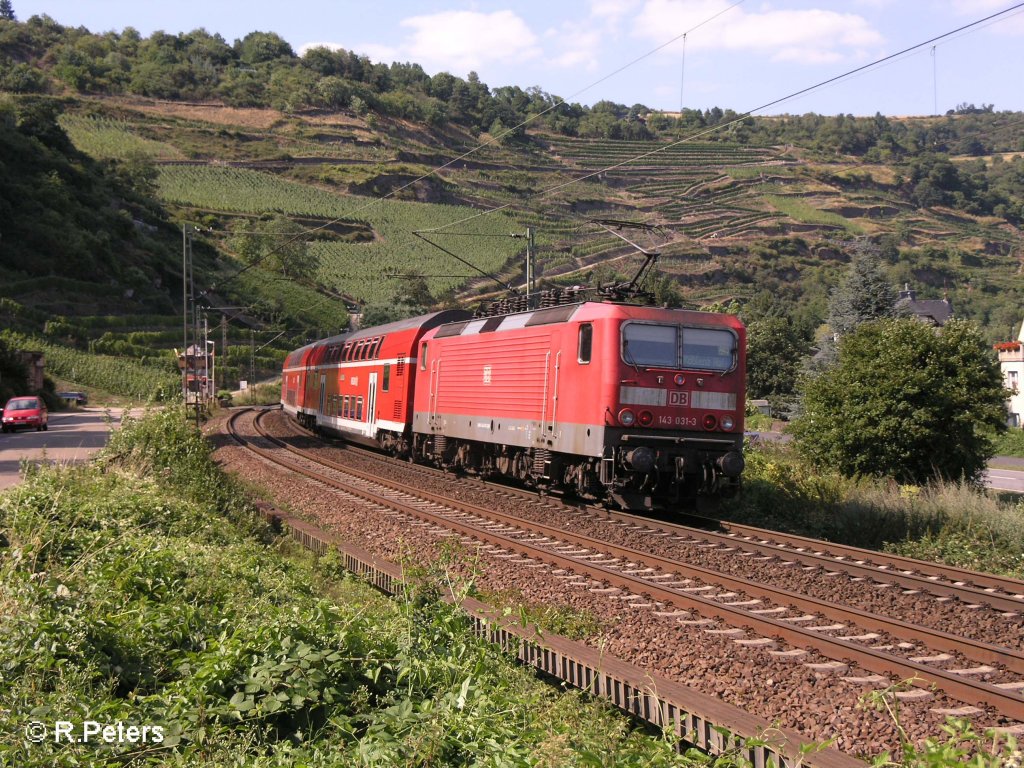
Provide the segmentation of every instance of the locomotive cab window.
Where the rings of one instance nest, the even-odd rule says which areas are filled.
[[[725,372],[731,370],[736,363],[737,340],[732,332],[722,329],[694,328],[682,328],[682,355],[683,367]]]
[[[420,350],[420,370],[423,371],[427,370],[427,342],[422,342]]]
[[[622,360],[629,365],[657,368],[678,368],[725,372],[732,370],[736,366],[737,346],[737,337],[731,330],[719,328],[696,328],[631,322],[622,327]]]
[[[581,364],[588,364],[591,360],[593,333],[593,326],[589,323],[579,325],[578,348],[578,362]]]
[[[622,358],[625,363],[635,366],[674,368],[678,366],[677,343],[678,327],[674,326],[637,323],[628,323],[622,327]]]

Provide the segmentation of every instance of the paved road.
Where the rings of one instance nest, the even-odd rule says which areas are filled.
[[[1019,493],[1024,493],[1024,469],[989,468],[985,474],[985,484],[989,487],[996,490],[1013,491]],[[998,460],[1004,457],[998,457],[992,462],[998,466],[1004,463]]]
[[[0,433],[0,490],[20,483],[19,468],[21,460],[39,461],[44,460],[51,463],[69,463],[87,460],[106,444],[110,426],[116,427],[121,421],[122,408],[110,409],[108,422],[107,411],[97,408],[87,408],[79,411],[50,414],[48,432],[22,431],[14,433]]]

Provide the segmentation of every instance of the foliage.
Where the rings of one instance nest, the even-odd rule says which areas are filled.
[[[27,372],[24,365],[18,358],[15,353],[19,347],[15,340],[0,334],[0,408],[11,397],[27,393]]]
[[[209,457],[210,448],[174,408],[117,430],[99,468],[40,469],[0,499],[0,610],[18,619],[0,624],[0,651],[6,672],[0,680],[0,708],[11,715],[0,722],[0,763],[35,768],[46,766],[151,764],[193,766],[477,765],[510,766],[558,765],[685,766],[692,761],[675,753],[672,737],[653,739],[631,729],[622,717],[576,693],[560,693],[506,660],[500,650],[474,637],[458,608],[434,601],[424,592],[403,601],[389,601],[352,579],[338,580],[331,556],[316,564],[274,541]],[[51,723],[59,719],[161,726],[161,743],[28,743],[23,730],[31,719]]]
[[[869,243],[860,242],[857,246],[845,279],[830,295],[828,324],[833,333],[839,335],[846,334],[862,323],[895,315],[896,294],[882,270],[878,249]]]
[[[311,254],[307,245],[305,228],[280,214],[262,218],[255,222],[244,221],[241,226],[245,228],[238,232],[232,242],[233,248],[248,265],[260,264],[265,269],[293,278],[309,278],[318,267],[318,259]]]
[[[900,485],[888,479],[868,477],[848,478],[835,471],[810,466],[789,443],[761,442],[746,449],[746,465],[742,493],[718,511],[726,518],[872,549],[885,549],[912,557],[1020,578],[1024,577],[1024,529],[1019,525],[1024,506],[1019,500],[1005,500],[967,483],[936,481],[923,485]]]
[[[155,366],[136,361],[92,354],[26,337],[6,331],[2,335],[8,345],[40,350],[44,353],[48,371],[52,374],[68,381],[144,401],[161,401],[171,399],[181,392],[181,380],[179,375],[172,372],[168,361]]]
[[[132,216],[144,221],[158,215],[152,203],[138,196],[124,178],[76,151],[57,122],[58,105],[50,101],[23,98],[15,103],[12,123],[0,118],[0,162],[5,170],[0,176],[0,220],[5,223],[0,245],[0,266],[29,275],[87,275],[95,282],[107,282],[106,291],[111,292],[109,280],[136,291],[149,290],[164,273],[163,252],[133,225]],[[124,258],[128,254],[135,255],[134,261]]]
[[[1005,429],[1005,407],[1000,372],[975,326],[955,319],[937,331],[914,319],[904,318],[865,323],[840,338],[836,362],[817,376],[807,378],[802,387],[802,414],[791,427],[799,449],[815,466],[835,468],[843,474],[889,476],[901,482],[923,482],[931,477],[976,480],[993,451],[992,435]]]
[[[747,327],[747,376],[748,396],[755,398],[768,398],[787,397],[795,391],[801,361],[810,351],[809,342],[787,317],[767,317],[750,323]]]
[[[1024,458],[1024,429],[1018,428],[1011,428],[997,438],[994,445],[994,451],[996,455],[1020,457]]]

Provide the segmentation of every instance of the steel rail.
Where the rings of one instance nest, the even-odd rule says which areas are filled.
[[[396,509],[418,519],[455,530],[465,536],[519,552],[526,556],[584,574],[630,592],[647,595],[659,602],[685,607],[735,626],[747,626],[763,635],[780,638],[795,646],[820,652],[831,658],[854,662],[871,672],[907,679],[916,687],[935,687],[965,703],[990,705],[1004,715],[1024,722],[1024,697],[984,682],[971,680],[944,670],[909,660],[762,615],[660,585],[601,565],[574,558],[396,500],[322,475],[259,449],[251,448],[276,463],[371,502]],[[959,641],[959,647],[947,648],[964,654],[967,648],[980,654],[980,660],[1008,657],[998,663],[1024,669],[1024,657],[1019,653],[851,609],[845,609],[795,593],[759,585],[610,544],[553,527],[524,520],[382,478],[308,454],[261,430],[258,417],[255,425],[263,437],[308,460],[371,483],[470,514],[495,519],[541,535],[556,536],[579,546],[602,549],[619,556],[647,562],[662,561],[664,569],[698,576],[755,595],[761,590],[798,605],[813,606],[826,616],[851,618],[862,612],[877,628],[895,635],[905,628],[942,643],[944,636]]]
[[[723,535],[748,541],[748,537],[770,542],[776,540],[795,549],[803,547],[845,566],[857,561],[869,562],[882,560],[882,564],[873,566],[876,575],[880,572],[895,575],[900,572],[909,572],[902,575],[920,574],[928,584],[936,585],[932,578],[947,579],[952,582],[963,581],[965,587],[973,585],[974,590],[991,600],[1000,596],[990,593],[988,589],[999,589],[1010,595],[1022,595],[1018,598],[1010,598],[1010,605],[1024,611],[1024,581],[1012,578],[966,569],[951,567],[907,557],[785,533],[722,521],[713,521],[726,530]],[[775,552],[791,552],[776,545]]]
[[[889,583],[908,589],[920,590],[942,597],[954,597],[963,601],[987,605],[996,611],[1024,613],[1024,581],[1002,576],[937,564],[897,555],[739,524],[707,519],[708,524],[722,527],[726,531],[715,531],[645,516],[595,507],[586,508],[607,518],[646,527],[674,535],[701,537],[728,545],[739,545],[767,556],[782,556],[805,565],[818,565],[882,583]],[[536,502],[544,502],[544,497],[535,492],[473,477],[473,482]],[[361,446],[346,444],[346,449],[354,449],[388,462],[398,461],[390,457],[381,456]],[[418,464],[424,471],[442,473],[432,467]],[[579,507],[559,501],[569,509]]]
[[[752,768],[766,768],[774,764],[786,768],[858,768],[863,762],[832,747],[807,751],[802,748],[805,738],[726,702],[574,641],[522,625],[471,598],[464,598],[460,605],[469,614],[475,634],[514,652],[522,663],[607,700],[619,708],[658,727],[671,729],[679,739],[715,754],[733,751],[751,761]],[[401,568],[341,540],[338,536],[264,504],[257,504],[266,518],[286,529],[302,545],[320,554],[333,547],[343,554],[346,567],[368,579],[375,586],[390,593],[401,589]],[[269,461],[282,465],[291,464],[249,444],[232,429],[240,411],[230,416],[224,428],[235,441]],[[298,467],[297,471],[322,481],[322,477]]]

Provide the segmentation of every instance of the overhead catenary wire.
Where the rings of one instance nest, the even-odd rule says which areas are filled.
[[[409,187],[497,142],[571,100],[680,40],[690,33],[702,27],[742,4],[746,0],[738,0],[730,5],[700,22],[691,28],[660,45],[648,51],[564,98],[554,97],[554,103],[537,113],[531,115],[518,124],[492,137],[466,152],[440,165],[382,196],[354,209],[345,216],[336,218],[311,228],[307,229],[267,252],[258,259],[242,268],[212,288],[222,287],[275,253],[303,237],[349,219],[356,214],[390,198]]]
[[[1024,8],[1024,1],[987,16],[875,60],[745,111],[729,121],[708,128],[627,159],[588,173],[566,182],[549,187],[534,194],[532,198],[541,198],[581,182],[601,175],[736,124],[757,113],[841,81],[904,56],[912,52],[980,26],[988,23]],[[510,202],[468,216],[445,225],[419,231],[423,233],[438,233],[447,227],[459,225],[478,218],[507,209],[514,205]]]

